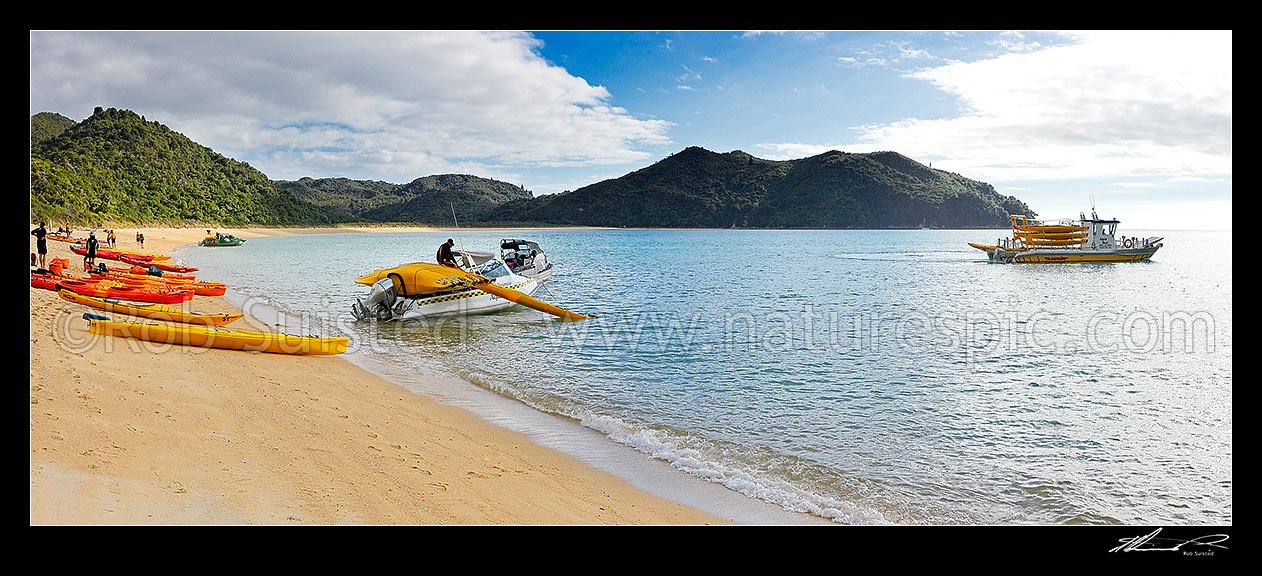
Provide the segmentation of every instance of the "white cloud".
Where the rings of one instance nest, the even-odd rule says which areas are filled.
[[[1038,179],[1231,174],[1232,136],[1231,32],[1117,32],[1082,34],[1077,44],[1011,53],[975,62],[953,62],[909,74],[958,97],[966,109],[959,116],[942,119],[907,118],[901,121],[857,127],[861,144],[847,148],[895,150],[919,159],[932,160],[941,167],[987,181]]]
[[[844,150],[850,152],[858,152],[853,146],[809,144],[803,143],[762,143],[755,147],[759,152],[758,156],[764,158],[772,160],[789,160],[810,157],[834,150]]]
[[[32,32],[31,37],[31,111],[55,111],[81,121],[96,106],[126,108],[160,122],[225,155],[250,162],[272,177],[339,176],[403,180],[437,172],[480,171],[488,166],[577,166],[642,162],[651,157],[637,147],[669,144],[667,121],[640,119],[611,104],[609,92],[544,61],[535,51],[537,41],[525,33],[442,32],[266,32],[212,33],[190,32]]]

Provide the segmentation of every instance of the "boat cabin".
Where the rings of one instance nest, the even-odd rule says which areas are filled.
[[[547,268],[547,259],[542,249],[536,242],[518,239],[503,239],[500,246],[502,260],[515,270],[530,270],[541,271]]]
[[[1087,227],[1087,240],[1086,245],[1094,249],[1111,249],[1117,247],[1114,239],[1117,226],[1120,222],[1115,219],[1099,219],[1094,211],[1090,220],[1084,214],[1080,214],[1080,221],[1083,226]]]

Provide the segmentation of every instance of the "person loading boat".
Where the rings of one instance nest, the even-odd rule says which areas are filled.
[[[457,268],[459,267],[455,260],[452,252],[452,248],[454,245],[454,240],[449,238],[446,242],[439,247],[437,254],[437,263],[441,265]]]

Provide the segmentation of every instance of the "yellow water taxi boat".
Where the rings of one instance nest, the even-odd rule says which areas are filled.
[[[1007,239],[1000,238],[994,245],[969,243],[972,247],[985,252],[991,261],[1010,263],[1114,262],[1141,261],[1150,259],[1162,245],[1162,237],[1116,237],[1116,231],[1119,221],[1115,219],[1100,219],[1093,210],[1090,219],[1083,215],[1077,220],[1062,220],[1052,223],[1029,219],[1022,215],[1011,215],[1012,237]]]

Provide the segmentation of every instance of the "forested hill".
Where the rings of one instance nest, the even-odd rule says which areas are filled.
[[[278,185],[301,199],[348,218],[361,221],[387,223],[405,222],[444,225],[486,223],[488,215],[498,206],[511,201],[533,199],[532,194],[519,185],[469,175],[445,174],[419,178],[407,184],[394,184],[377,181],[359,181],[342,178],[313,179],[305,178],[295,181],[277,181]]]
[[[753,228],[1006,228],[1009,214],[1035,215],[1021,200],[998,194],[990,185],[926,166],[894,152],[855,154],[834,151],[801,160],[777,161],[756,158],[739,150],[721,154],[693,146],[627,175],[558,194],[535,197],[522,186],[469,175],[429,175],[405,184],[332,178],[273,181],[250,165],[227,158],[131,111],[97,108],[92,116],[78,123],[54,113],[38,113],[31,118],[31,217],[37,220],[83,224],[117,223],[312,226],[359,222],[447,225],[474,225]]]
[[[760,159],[739,151],[720,154],[692,146],[642,170],[565,193],[508,203],[490,213],[487,219],[566,225],[649,227],[854,228],[961,228],[1008,227],[1008,214],[1034,215],[1027,205],[1015,198],[998,194],[992,186],[948,172],[932,169],[894,152],[856,154],[833,151],[801,160],[779,161]]]
[[[32,116],[31,121],[31,143],[33,147],[38,142],[52,138],[59,135],[75,125],[74,121],[62,115],[49,112],[41,112]]]
[[[348,220],[295,197],[248,164],[229,159],[156,122],[150,122],[131,111],[97,108],[92,116],[77,124],[56,114],[43,113],[32,116],[31,175],[31,218],[59,223],[68,222],[96,225],[106,222],[283,226],[288,225],[327,225]]]

